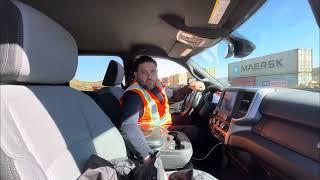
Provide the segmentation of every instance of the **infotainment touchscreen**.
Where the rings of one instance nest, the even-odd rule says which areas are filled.
[[[237,93],[236,91],[226,91],[223,96],[221,103],[219,107],[219,111],[226,115],[230,115],[231,114],[234,107],[235,101],[236,101]]]

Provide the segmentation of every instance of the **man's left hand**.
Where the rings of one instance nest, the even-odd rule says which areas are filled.
[[[200,91],[205,90],[205,86],[203,82],[199,81],[195,81],[188,84],[190,85],[188,87],[194,91]]]

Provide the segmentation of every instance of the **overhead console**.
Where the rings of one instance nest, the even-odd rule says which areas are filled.
[[[169,57],[176,58],[190,57],[200,52],[205,48],[212,47],[235,30],[251,16],[266,2],[265,0],[245,1],[241,1],[241,3],[237,0],[222,0],[224,1],[216,0],[215,1],[209,0],[195,1],[187,0],[183,4],[183,10],[182,14],[176,13],[166,13],[159,16],[163,22],[162,25],[166,27],[167,35],[176,41],[168,52],[167,51]]]
[[[216,108],[212,114],[209,120],[209,125],[211,129],[212,134],[222,142],[227,144],[228,140],[228,137],[233,133],[246,130],[250,130],[252,124],[260,119],[258,109],[263,98],[267,93],[274,91],[274,89],[259,89],[255,88],[249,89],[233,88],[225,89],[218,104]]]

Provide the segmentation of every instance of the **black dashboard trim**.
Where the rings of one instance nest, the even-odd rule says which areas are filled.
[[[304,156],[283,146],[265,138],[261,136],[255,134],[251,132],[239,132],[230,136],[229,142],[229,146],[233,147],[237,147],[245,150],[255,155],[268,164],[273,168],[275,168],[286,175],[294,179],[320,179],[320,163]]]
[[[294,123],[295,123],[315,128],[320,129],[320,93],[310,92],[302,90],[288,89],[276,89],[276,91],[272,93],[267,94],[264,98],[260,106],[259,111],[263,115],[285,119]]]

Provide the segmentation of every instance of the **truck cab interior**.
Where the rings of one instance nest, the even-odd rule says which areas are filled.
[[[168,131],[156,126],[144,131],[146,140],[150,147],[160,151],[164,169],[168,172],[191,168],[195,169],[211,178],[226,179],[320,179],[320,93],[305,90],[273,87],[240,87],[228,86],[211,75],[191,59],[223,41],[227,42],[227,57],[244,58],[251,54],[256,48],[255,44],[245,38],[234,33],[237,29],[266,4],[266,0],[212,0],[194,1],[190,0],[162,1],[139,0],[135,1],[121,0],[117,1],[105,0],[78,1],[66,0],[47,1],[39,0],[0,0],[0,46],[1,142],[1,179],[76,179],[80,176],[87,161],[91,155],[95,154],[107,160],[127,159],[131,156],[118,129],[121,114],[120,97],[133,80],[133,62],[139,56],[144,55],[171,60],[182,66],[196,79],[207,85],[205,91],[194,91],[186,96],[182,102],[170,102],[173,107],[176,103],[180,103],[178,110],[171,113],[187,119],[193,125],[202,130],[197,144],[192,144],[185,132]],[[114,55],[122,58],[123,65],[111,60],[102,83],[104,87],[96,91],[79,91],[69,87],[69,82],[76,74],[79,55]],[[310,0],[309,4],[317,22],[319,22],[319,2]]]

